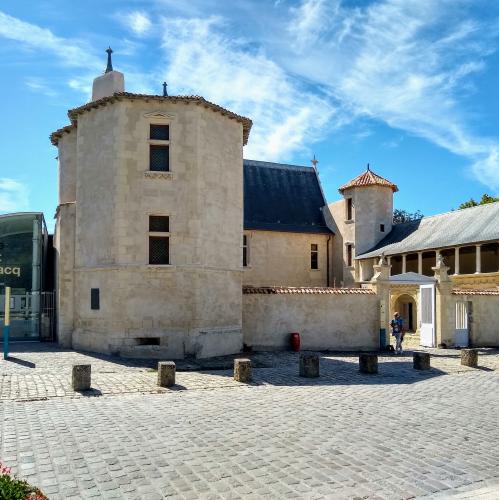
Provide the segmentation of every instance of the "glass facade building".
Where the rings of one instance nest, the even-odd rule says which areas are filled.
[[[0,215],[0,328],[4,323],[5,299],[5,286],[11,286],[10,312],[11,322],[10,339],[15,340],[39,340],[42,335],[43,311],[45,298],[45,279],[48,249],[48,234],[42,213],[15,213],[17,214]]]

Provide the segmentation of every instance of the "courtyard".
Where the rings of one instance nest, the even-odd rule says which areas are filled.
[[[153,362],[131,361],[54,348],[51,344],[13,344],[10,361],[0,361],[1,460],[19,476],[40,487],[50,499],[103,498],[202,498],[335,498],[379,499],[436,498],[499,498],[499,433],[496,428],[499,412],[499,350],[481,350],[478,369],[460,366],[458,350],[432,350],[432,369],[423,373],[413,370],[411,353],[401,356],[380,356],[379,375],[360,375],[355,354],[321,353],[321,378],[305,379],[298,377],[298,354],[287,352],[253,354],[253,382],[247,386],[232,380],[232,358],[178,362],[177,385],[171,389],[157,387]],[[70,387],[71,366],[75,363],[92,363],[92,390],[76,394]]]

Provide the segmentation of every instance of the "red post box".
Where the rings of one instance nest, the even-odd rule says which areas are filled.
[[[291,347],[294,352],[299,352],[300,350],[300,334],[298,333],[291,333],[290,339],[290,343]]]

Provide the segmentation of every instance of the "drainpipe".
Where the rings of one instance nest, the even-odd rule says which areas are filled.
[[[330,285],[330,253],[329,248],[330,244],[331,236],[328,236],[327,243],[327,275],[326,286],[329,287]]]

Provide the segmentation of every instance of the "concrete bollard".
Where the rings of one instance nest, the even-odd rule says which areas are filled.
[[[243,383],[250,383],[252,376],[251,359],[241,358],[243,359],[234,359],[234,380]]]
[[[307,378],[314,378],[319,377],[320,373],[320,367],[319,356],[316,354],[301,354],[299,362],[299,376]]]
[[[72,370],[72,387],[74,391],[85,391],[91,389],[91,365],[73,365]]]
[[[426,370],[430,369],[430,355],[429,353],[421,352],[414,352],[413,355],[413,368],[417,370]]]
[[[371,374],[378,374],[378,358],[377,354],[360,354],[359,357],[359,369],[360,373]]]
[[[461,352],[461,365],[472,367],[477,367],[478,361],[478,351],[475,349],[462,349]]]
[[[174,362],[169,361],[167,362],[158,362],[158,380],[157,384],[161,387],[170,387],[175,385],[176,366]]]

